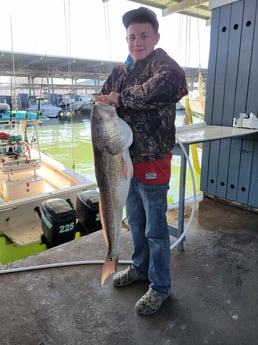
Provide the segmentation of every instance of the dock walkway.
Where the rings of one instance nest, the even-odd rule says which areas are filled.
[[[169,299],[156,314],[149,316],[140,316],[135,313],[134,305],[147,289],[147,283],[140,283],[120,289],[112,287],[112,279],[108,279],[103,288],[100,284],[101,265],[95,264],[52,268],[8,274],[3,274],[0,278],[1,307],[0,320],[1,326],[0,335],[1,345],[163,345],[256,345],[258,337],[258,218],[257,214],[209,199],[205,198],[200,205],[186,239],[183,253],[174,249],[171,254],[171,262],[173,277],[173,293]],[[103,234],[100,231],[28,258],[1,267],[1,269],[86,260],[103,260],[106,251]],[[121,241],[120,260],[129,260],[131,252],[130,233],[123,228]],[[121,264],[119,269],[125,268]]]

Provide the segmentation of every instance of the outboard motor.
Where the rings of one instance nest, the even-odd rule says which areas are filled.
[[[99,211],[99,193],[95,190],[87,190],[78,193],[76,201],[76,212],[78,219],[77,225],[77,229],[81,235],[87,235],[96,231],[102,229]]]
[[[42,202],[42,209],[40,217],[41,219],[41,224],[43,232],[42,241],[51,247],[59,245],[69,241],[74,240],[75,236],[76,228],[76,213],[70,201],[59,198],[52,198],[54,199],[49,199]]]

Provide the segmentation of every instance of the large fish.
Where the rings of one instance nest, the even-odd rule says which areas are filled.
[[[107,104],[101,102],[97,102],[92,106],[91,117],[91,132],[94,156],[95,172],[100,198],[99,205],[102,227],[103,232],[108,249],[104,264],[102,269],[101,284],[103,285],[108,276],[116,272],[119,250],[119,241],[122,223],[123,211],[128,193],[133,170],[131,159],[129,153],[129,147],[132,143],[133,135],[131,128],[118,116],[115,108]]]

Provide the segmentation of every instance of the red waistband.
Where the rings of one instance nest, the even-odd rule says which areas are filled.
[[[171,174],[171,165],[172,153],[169,153],[166,157],[159,160],[157,160],[146,162],[136,163],[132,166],[134,166],[134,176],[141,181],[147,184],[161,184],[169,182]]]

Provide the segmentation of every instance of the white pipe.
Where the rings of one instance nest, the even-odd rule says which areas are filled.
[[[44,269],[51,268],[66,267],[70,266],[89,265],[99,265],[104,263],[104,260],[88,260],[84,261],[74,261],[70,262],[52,263],[48,264],[36,265],[24,267],[11,268],[9,269],[0,270],[0,275],[2,274],[13,273],[29,271]],[[132,260],[122,260],[117,264],[127,265],[131,264]]]

